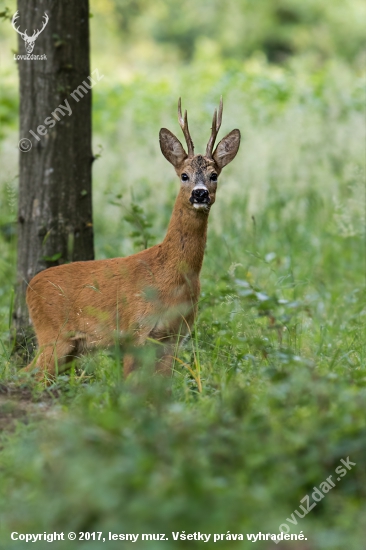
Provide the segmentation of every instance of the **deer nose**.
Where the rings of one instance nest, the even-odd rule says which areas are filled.
[[[207,189],[201,188],[196,188],[198,189],[193,189],[192,193],[192,197],[193,201],[192,202],[202,203],[207,202],[209,202],[209,193]]]

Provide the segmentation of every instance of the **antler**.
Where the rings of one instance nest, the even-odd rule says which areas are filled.
[[[188,156],[193,158],[194,154],[194,145],[191,137],[189,132],[187,116],[187,110],[185,110],[184,118],[184,120],[182,116],[181,105],[181,98],[179,98],[178,105],[178,120],[184,134],[188,149]]]
[[[26,30],[24,33],[19,30],[20,28],[20,26],[17,28],[15,25],[16,20],[19,18],[19,11],[17,11],[13,16],[12,21],[12,25],[15,31],[19,33],[22,37],[24,40],[26,36],[27,38]]]
[[[206,152],[206,157],[212,158],[213,149],[217,135],[221,126],[222,120],[223,104],[223,100],[221,96],[218,114],[216,108],[213,116],[212,127],[211,135],[207,145]]]
[[[44,15],[45,20],[41,29],[37,31],[34,31],[32,37],[35,40],[44,29],[48,22],[49,18],[47,14],[45,12]]]
[[[12,19],[12,25],[15,31],[19,33],[24,40],[26,39],[29,41],[34,42],[42,31],[43,31],[49,20],[48,14],[44,13],[44,16],[45,20],[41,29],[36,31],[36,30],[33,31],[33,35],[29,38],[27,34],[27,29],[23,32],[20,31],[20,26],[17,28],[15,25],[16,20],[19,18],[19,11],[17,11],[14,15]]]

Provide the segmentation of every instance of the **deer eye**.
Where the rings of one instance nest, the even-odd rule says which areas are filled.
[[[218,177],[216,173],[212,173],[210,177],[211,181],[215,182],[217,181],[217,177]]]
[[[189,180],[189,176],[185,173],[182,173],[181,178],[182,181],[185,182]]]

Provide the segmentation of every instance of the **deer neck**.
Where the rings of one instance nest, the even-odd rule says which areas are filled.
[[[166,236],[162,244],[163,249],[175,264],[177,270],[187,274],[199,275],[202,265],[207,236],[208,212],[197,211],[187,206],[185,198],[184,200],[181,191],[176,200]]]

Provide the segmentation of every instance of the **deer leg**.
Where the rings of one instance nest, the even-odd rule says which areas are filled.
[[[153,338],[154,337],[151,326],[147,325],[135,333],[132,347],[124,354],[123,364],[124,370],[124,376],[125,378],[134,371],[138,368],[144,363],[143,359],[140,354],[141,352],[141,348],[146,345],[146,341],[149,337]],[[134,353],[133,348],[135,351]]]
[[[172,374],[172,368],[175,357],[176,342],[169,342],[160,347],[158,351],[155,366],[155,371],[163,375],[168,376]]]
[[[174,348],[174,344],[164,344],[163,346],[161,345],[157,346],[156,352],[155,363],[155,371],[166,375],[170,374],[172,364],[174,357],[173,358]],[[144,363],[143,359],[136,354],[130,353],[125,353],[123,362],[124,366],[124,376],[126,377],[134,371],[140,366]],[[135,347],[141,348],[142,344]]]
[[[77,342],[60,338],[53,344],[47,344],[40,347],[40,352],[30,364],[22,370],[25,372],[31,372],[37,368],[40,370],[37,373],[37,378],[42,378],[46,373],[53,376],[57,373],[64,372],[67,368],[67,364],[76,357],[77,347]]]
[[[163,345],[162,350],[158,350],[156,359],[155,364],[155,371],[163,375],[169,376],[171,374],[173,361],[174,361],[174,355],[175,345],[173,344]],[[126,377],[138,368],[138,359],[131,354],[124,354],[124,376]]]
[[[123,361],[124,375],[125,378],[135,370],[136,370],[137,366],[137,362],[135,357],[131,354],[125,354],[124,357]]]
[[[172,366],[174,361],[174,357],[172,354],[173,350],[172,348],[171,352],[164,353],[156,363],[155,367],[157,372],[165,376],[170,376],[172,373]]]
[[[156,335],[148,326],[146,331],[140,332],[135,342],[134,346],[136,350],[144,346],[145,345],[154,346],[156,350],[155,361],[155,371],[159,373],[167,376],[171,374],[173,362],[174,362],[176,348],[179,337],[172,335],[157,338],[157,344],[146,344],[146,340],[148,337],[155,339]],[[125,378],[139,367],[141,362],[143,362],[136,352],[136,354],[128,352],[124,354],[123,366],[124,364],[124,374]]]

